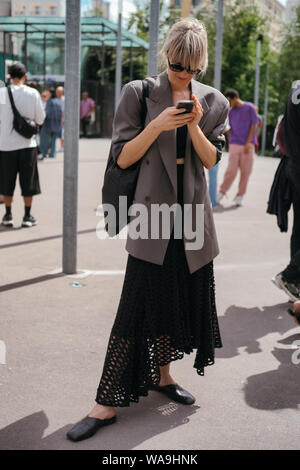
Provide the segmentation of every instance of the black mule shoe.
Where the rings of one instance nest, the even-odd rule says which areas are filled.
[[[71,430],[67,432],[67,437],[74,442],[86,439],[94,435],[100,427],[112,424],[116,421],[116,415],[108,419],[100,419],[87,416],[75,424]]]
[[[183,389],[180,385],[176,384],[170,384],[165,386],[153,385],[151,386],[151,390],[153,390],[161,392],[165,394],[171,399],[182,404],[185,404],[190,405],[194,403],[195,403],[195,397],[187,391]]]

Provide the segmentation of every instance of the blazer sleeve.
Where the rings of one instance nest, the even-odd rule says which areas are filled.
[[[230,108],[229,102],[226,100],[219,116],[216,122],[215,126],[206,136],[211,143],[216,146],[217,150],[217,159],[215,165],[219,162],[222,156],[222,151],[225,145],[225,138],[224,134],[230,129],[228,113]]]
[[[120,98],[113,121],[111,149],[111,155],[116,162],[126,142],[130,141],[142,131],[143,127],[141,120],[141,102],[134,86],[129,82],[123,86]]]

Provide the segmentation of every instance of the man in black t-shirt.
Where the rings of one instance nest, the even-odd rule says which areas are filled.
[[[286,152],[287,162],[287,176],[289,180],[291,188],[293,209],[294,215],[293,226],[290,244],[290,254],[291,258],[289,263],[285,270],[278,274],[273,278],[273,282],[287,293],[291,300],[295,301],[300,299],[300,80],[294,83],[291,91],[287,99],[284,117],[284,144]]]

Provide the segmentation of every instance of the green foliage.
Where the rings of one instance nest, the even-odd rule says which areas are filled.
[[[262,18],[255,7],[247,7],[244,0],[236,0],[234,7],[225,1],[224,16],[222,62],[222,81],[221,88],[223,92],[228,88],[236,88],[239,92],[242,100],[254,102],[254,96],[257,36],[262,34],[260,80],[259,103],[259,113],[263,114],[267,64],[269,64],[269,87],[268,124],[275,126],[278,115],[284,111],[285,102],[293,81],[300,78],[300,5],[296,11],[296,18],[289,26],[285,25],[282,32],[283,38],[282,47],[275,50],[271,46],[267,28],[266,19]],[[208,50],[209,54],[208,69],[201,81],[213,87],[214,81],[214,72],[217,12],[217,1],[209,4],[206,3],[194,8],[193,15],[204,23],[208,34]],[[128,22],[127,29],[144,40],[149,41],[149,30],[150,0],[136,0],[136,12],[131,14]],[[169,8],[167,0],[162,0],[160,6],[159,45],[160,49],[170,28],[180,17],[180,9]],[[142,50],[133,49],[133,79],[143,78],[147,74],[148,53]],[[115,60],[116,56],[114,48],[107,48],[105,60],[105,79],[114,82],[115,76]],[[130,79],[130,50],[122,50],[122,81],[126,84]],[[92,53],[93,57],[89,63],[89,75],[95,77],[97,66],[99,69],[100,52],[99,48]],[[159,71],[163,70],[164,64],[159,63]]]
[[[296,10],[295,18],[286,28],[286,29],[282,46],[278,56],[278,61],[276,69],[274,71],[274,76],[278,85],[278,97],[282,100],[279,105],[277,110],[278,114],[284,111],[285,100],[289,93],[292,83],[296,80],[300,80],[300,3]]]

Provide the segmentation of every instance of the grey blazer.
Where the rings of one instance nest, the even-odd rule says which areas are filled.
[[[177,202],[176,129],[168,131],[163,131],[142,157],[133,203],[141,203],[148,208],[148,226],[151,227],[151,204],[160,204],[165,203],[170,206]],[[184,168],[183,193],[183,203],[191,205],[193,226],[195,227],[196,215],[195,208],[197,204],[204,204],[204,242],[201,249],[187,249],[186,244],[192,242],[183,235],[186,257],[190,273],[194,272],[209,262],[219,254],[219,249],[213,217],[212,209],[202,162],[194,150],[190,136],[188,131],[187,138]],[[141,115],[142,81],[134,80],[124,85],[113,122],[112,147],[112,155],[116,162],[125,143],[135,137],[142,130]],[[204,113],[199,125],[208,140],[226,142],[223,133],[230,128],[228,120],[229,103],[222,93],[216,89],[191,79],[191,90],[196,96],[202,105]],[[166,69],[156,77],[147,77],[149,84],[149,98],[146,98],[147,108],[145,126],[154,119],[167,107],[174,106],[171,87]],[[129,226],[125,248],[131,255],[143,260],[162,265],[169,241],[169,238],[131,238]],[[174,223],[171,216],[170,221],[170,234]],[[130,219],[130,223],[136,216],[132,215]]]

